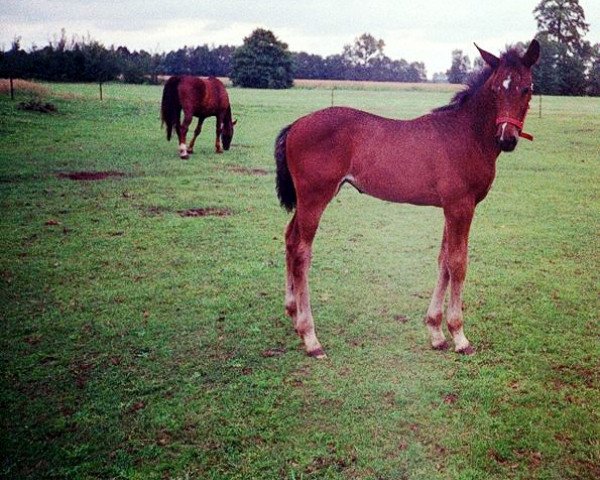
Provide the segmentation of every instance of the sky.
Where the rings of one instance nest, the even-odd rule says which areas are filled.
[[[324,56],[341,53],[344,45],[353,43],[358,36],[366,32],[385,42],[384,52],[389,58],[424,62],[430,79],[434,72],[446,71],[450,67],[452,50],[461,49],[472,61],[478,54],[472,42],[497,55],[509,44],[534,38],[537,28],[532,12],[539,0],[303,0],[204,0],[186,1],[164,0],[126,0],[118,2],[107,0],[0,0],[0,48],[8,49],[15,37],[21,37],[21,46],[28,50],[33,44],[40,48],[57,38],[64,27],[68,38],[89,36],[107,46],[125,45],[131,50],[143,49],[152,53],[175,50],[184,46],[209,45],[238,45],[258,27],[269,29],[293,51],[303,51]],[[585,38],[592,43],[600,43],[600,0],[580,0],[590,27]]]

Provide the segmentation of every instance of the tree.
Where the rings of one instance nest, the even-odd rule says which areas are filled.
[[[88,44],[83,44],[82,49],[84,60],[84,81],[94,81],[99,84],[100,100],[104,99],[102,87],[105,82],[115,79],[119,72],[118,63],[114,49],[108,50],[101,44],[97,41],[93,41]]]
[[[569,53],[572,54],[580,53],[584,47],[583,38],[584,34],[589,30],[589,25],[585,20],[585,16],[583,8],[579,4],[579,0],[542,0],[533,11],[538,27],[539,33],[547,35],[550,40],[554,40],[561,44],[566,45]]]
[[[235,50],[232,61],[231,79],[234,85],[253,88],[272,88],[276,89],[287,88],[293,86],[293,66],[291,54],[286,43],[279,41],[271,31],[258,28],[250,36],[245,38],[243,45]]]
[[[20,77],[27,75],[28,71],[28,58],[26,52],[21,49],[20,44],[20,37],[15,37],[11,45],[11,49],[0,57],[0,78],[9,78],[10,92],[11,99],[14,99],[14,89],[13,80]]]
[[[447,75],[443,72],[436,72],[435,74],[434,72],[432,79],[433,83],[446,83],[448,82]]]
[[[383,58],[383,49],[386,45],[382,39],[377,40],[370,33],[364,33],[356,39],[353,45],[346,45],[345,44],[342,55],[349,66],[354,66],[367,67],[375,61]]]
[[[294,70],[296,78],[307,79],[321,79],[326,78],[325,63],[324,59],[318,55],[305,53],[305,52],[292,53],[292,57],[294,65]]]
[[[588,75],[588,94],[592,96],[600,96],[600,43],[594,45],[591,56],[591,66]]]
[[[532,71],[534,89],[534,93],[550,95],[558,95],[560,91],[560,73],[557,66],[559,57],[562,55],[561,49],[566,49],[566,47],[548,38],[547,34],[540,34],[535,37],[540,44],[540,58],[536,66]]]
[[[569,95],[584,95],[589,88],[589,84],[593,81],[593,77],[586,78],[586,71],[592,68],[593,49],[589,43],[583,39],[590,26],[585,21],[584,9],[579,5],[579,0],[542,0],[533,11],[539,31],[536,37],[540,42],[542,54],[537,68],[533,71],[535,88],[537,92],[546,94]]]
[[[470,61],[468,56],[464,55],[462,50],[458,49],[452,51],[452,63],[450,69],[446,71],[446,75],[449,83],[458,84],[464,82],[470,70]]]

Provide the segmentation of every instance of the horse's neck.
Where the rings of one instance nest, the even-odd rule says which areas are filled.
[[[464,112],[468,118],[476,142],[480,144],[484,149],[494,153],[494,159],[499,153],[495,138],[497,111],[492,94],[487,89],[483,88],[478,92],[463,106]]]
[[[224,124],[227,125],[231,125],[232,123],[232,115],[231,108],[232,107],[228,106],[225,113],[224,120]]]

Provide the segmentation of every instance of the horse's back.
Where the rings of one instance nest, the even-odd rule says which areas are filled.
[[[448,156],[455,156],[449,149],[436,117],[426,115],[410,120],[395,120],[347,107],[330,107],[298,119],[289,133],[287,149],[289,168],[296,179],[300,176],[308,177],[314,185],[317,176],[323,176],[340,181],[347,180],[361,191],[377,198],[395,202],[440,206],[447,181],[463,184],[465,180],[455,168],[448,168]]]
[[[215,115],[229,108],[229,99],[224,85],[218,78],[214,77],[203,78],[191,76],[184,76],[179,83],[179,94],[183,106],[192,110],[194,115],[206,117]]]

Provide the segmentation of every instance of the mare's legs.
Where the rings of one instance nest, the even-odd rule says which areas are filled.
[[[467,354],[475,353],[464,333],[463,328],[462,293],[468,262],[468,239],[470,227],[474,212],[475,203],[469,199],[444,207],[445,221],[447,266],[450,280],[450,296],[446,315],[448,328],[453,338],[456,352]]]
[[[222,115],[217,115],[216,120],[216,130],[215,151],[217,153],[223,153],[223,150],[221,146],[221,136],[223,124],[223,120],[224,120]]]
[[[189,112],[184,109],[184,115],[183,120],[178,131],[179,139],[179,152],[180,158],[188,160],[189,156],[186,145],[186,136],[190,125],[193,119],[193,115]]]
[[[437,284],[432,296],[425,320],[427,326],[431,336],[431,344],[434,349],[445,350],[449,347],[442,329],[443,307],[446,292],[450,277],[448,266],[447,239],[446,228],[444,227],[442,242],[438,259],[439,272]]]
[[[194,149],[195,142],[197,138],[201,132],[202,126],[204,119],[205,118],[199,118],[198,124],[194,132],[193,138],[192,139],[187,150],[189,154],[192,154]]]

